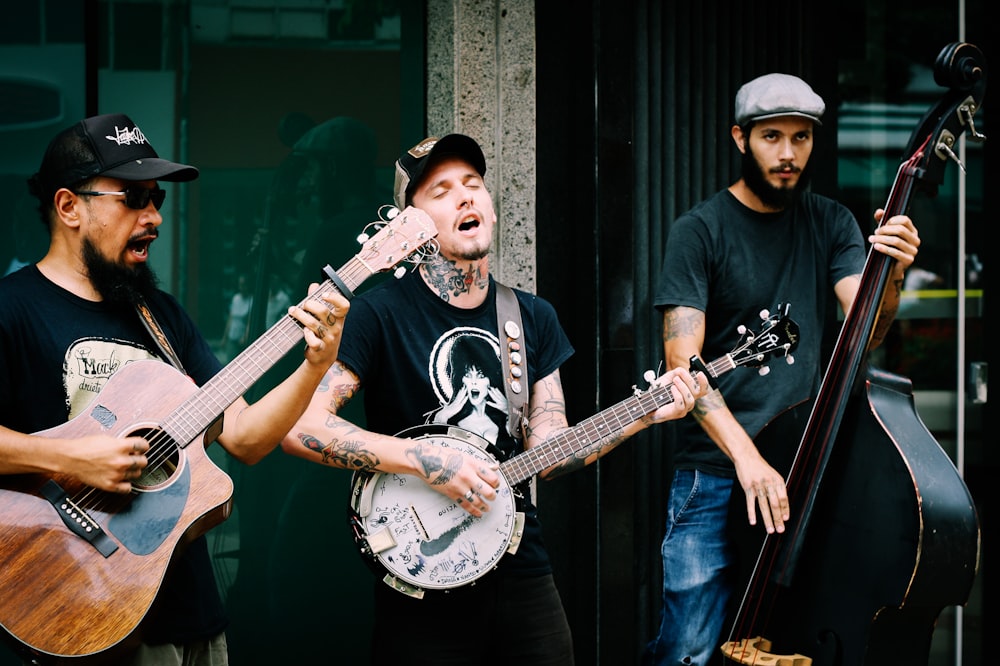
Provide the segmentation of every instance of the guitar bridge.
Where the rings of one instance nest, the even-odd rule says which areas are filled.
[[[50,479],[40,489],[41,494],[48,500],[69,530],[85,541],[89,543],[106,558],[116,551],[118,547],[110,538],[96,521],[92,520],[88,514],[68,497],[63,489],[54,480]]]

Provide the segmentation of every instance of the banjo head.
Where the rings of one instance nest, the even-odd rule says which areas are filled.
[[[351,520],[356,539],[364,555],[387,573],[386,582],[393,587],[414,596],[423,596],[423,590],[446,590],[471,583],[492,570],[504,554],[517,545],[522,522],[516,511],[513,491],[502,475],[496,498],[482,517],[472,517],[458,503],[437,492],[416,476],[376,472],[355,472],[351,487]],[[402,431],[399,436],[462,452],[492,466],[498,462],[485,450],[489,443],[482,437],[454,426],[440,425],[422,425]]]

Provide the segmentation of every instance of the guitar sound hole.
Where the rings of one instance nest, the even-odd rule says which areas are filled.
[[[133,482],[133,487],[139,491],[156,488],[168,483],[181,465],[180,448],[174,440],[160,429],[141,429],[131,433],[130,436],[139,436],[146,440],[151,446],[146,453],[148,463],[141,477]]]

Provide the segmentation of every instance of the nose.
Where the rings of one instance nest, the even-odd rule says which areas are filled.
[[[139,218],[139,223],[144,226],[158,227],[163,222],[163,218],[159,210],[150,202],[142,211]]]
[[[472,189],[463,184],[458,186],[457,192],[458,198],[458,207],[463,208],[472,207],[474,203],[474,194]]]
[[[793,148],[792,140],[787,138],[780,141],[779,152],[779,159],[784,161],[794,159],[795,154]]]

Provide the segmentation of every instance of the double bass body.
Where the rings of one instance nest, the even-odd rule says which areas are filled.
[[[978,568],[979,525],[972,497],[953,464],[917,415],[909,379],[872,368],[847,408],[810,519],[809,537],[797,553],[781,552],[774,561],[789,563],[769,571],[753,633],[768,640],[767,656],[741,662],[750,653],[729,643],[722,650],[729,662],[767,664],[774,655],[802,655],[810,661],[786,662],[795,666],[874,665],[880,666],[926,664],[937,619],[943,607],[966,603]],[[765,429],[758,438],[763,453],[782,444]]]

